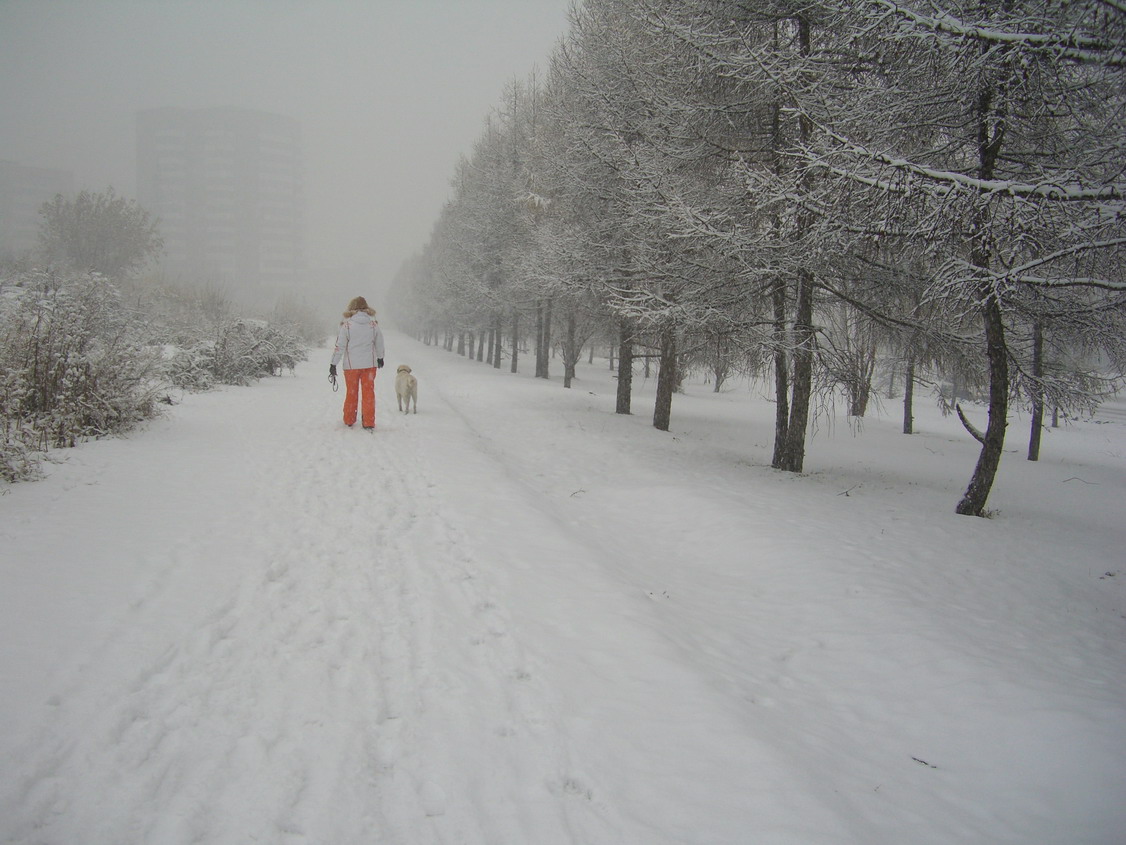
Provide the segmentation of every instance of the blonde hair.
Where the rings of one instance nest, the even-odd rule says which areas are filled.
[[[350,301],[346,309],[343,313],[344,318],[349,318],[355,314],[362,311],[372,317],[376,316],[376,311],[368,306],[366,299],[361,296],[357,296]]]

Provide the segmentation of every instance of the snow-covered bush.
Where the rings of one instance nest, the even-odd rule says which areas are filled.
[[[304,346],[297,337],[280,330],[261,320],[239,319],[222,324],[215,345],[215,363],[218,380],[227,384],[246,384],[261,377],[280,375],[284,369],[292,372],[297,362],[305,358]]]
[[[263,377],[281,375],[283,371],[292,372],[298,362],[307,359],[306,343],[291,330],[259,320],[237,318],[225,320],[216,326],[211,337],[198,337],[192,342],[177,348],[166,363],[166,372],[171,382],[182,389],[195,391],[209,389],[216,384],[245,385]]]
[[[156,400],[162,384],[158,354],[142,343],[141,318],[123,305],[117,288],[101,275],[61,276],[34,270],[5,280],[0,290],[0,410],[3,418],[3,445],[0,454],[0,475],[10,481],[31,476],[45,449],[71,446],[82,439],[126,431],[157,412]]]
[[[0,277],[0,480],[11,482],[34,477],[48,449],[73,445],[83,439],[123,432],[158,412],[158,402],[169,384],[188,391],[203,391],[220,384],[245,385],[263,377],[280,375],[307,358],[308,334],[317,330],[297,312],[277,313],[278,322],[234,317],[231,302],[216,290],[184,291],[147,280],[126,280],[117,284],[98,274],[80,276],[14,268]]]
[[[299,361],[305,360],[307,347],[324,336],[324,329],[311,325],[312,318],[296,306],[279,303],[267,319],[251,319],[237,312],[239,307],[228,292],[215,286],[172,286],[157,278],[150,277],[133,282],[130,291],[149,317],[149,343],[161,350],[164,375],[171,384],[183,390],[195,392],[209,390],[220,384],[247,385],[260,378],[290,372]]]
[[[203,342],[189,347],[170,346],[168,350],[165,365],[165,371],[171,383],[180,389],[192,392],[199,392],[212,389],[216,383],[215,374],[213,370],[214,360],[213,348],[211,344]]]
[[[34,477],[38,474],[40,462],[45,451],[44,433],[18,414],[18,409],[26,403],[29,392],[25,371],[9,370],[5,368],[0,374],[0,479],[9,483]]]

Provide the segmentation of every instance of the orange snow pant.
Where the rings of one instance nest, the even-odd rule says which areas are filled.
[[[347,369],[343,370],[346,386],[346,393],[343,410],[343,417],[346,425],[351,426],[355,423],[357,416],[357,408],[360,407],[363,428],[373,428],[375,424],[375,406],[374,383],[376,377],[377,367],[360,369]]]

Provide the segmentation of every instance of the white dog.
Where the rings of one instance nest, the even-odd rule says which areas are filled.
[[[414,413],[417,413],[417,379],[412,374],[411,367],[404,364],[398,366],[395,382],[395,389],[400,411],[406,413],[410,412],[412,398],[414,403]]]

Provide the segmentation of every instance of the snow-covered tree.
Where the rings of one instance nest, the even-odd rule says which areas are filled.
[[[984,433],[968,426],[983,448],[958,513],[982,514],[1000,462],[1015,371],[1028,372],[1027,358],[1009,339],[1019,326],[1072,325],[1072,337],[1115,357],[1121,357],[1123,305],[1122,253],[1126,238],[1123,201],[1126,142],[1123,121],[1123,35],[1126,13],[1114,4],[1023,2],[956,4],[875,1],[838,7],[854,68],[835,86],[809,91],[794,102],[815,130],[798,151],[806,188],[797,201],[818,211],[820,236],[826,245],[858,250],[894,242],[925,257],[930,269],[925,298],[949,315],[976,315],[989,395],[989,421]]]
[[[618,412],[629,413],[634,351],[661,359],[654,424],[665,429],[681,368],[712,360],[718,387],[732,354],[744,368],[772,359],[776,402],[774,467],[800,472],[815,394],[846,386],[859,413],[881,360],[905,377],[904,430],[910,432],[914,384],[948,376],[952,407],[963,389],[986,391],[990,421],[983,433],[964,421],[983,446],[959,512],[981,514],[998,466],[1010,402],[1032,408],[1036,432],[1044,407],[1087,407],[1118,382],[1126,360],[1122,269],[1126,12],[1119,3],[1014,0],[965,3],[819,0],[587,0],[573,9],[570,31],[555,53],[545,89],[523,100],[511,90],[472,157],[429,250],[429,280],[442,302],[477,302],[511,316],[514,367],[523,316],[536,320],[537,374],[545,375],[551,336],[580,312],[617,327]],[[577,357],[568,327],[566,359]]]
[[[81,273],[96,272],[112,278],[117,278],[138,270],[161,250],[163,245],[157,222],[134,201],[117,196],[112,187],[103,192],[93,193],[84,190],[71,200],[60,195],[43,205],[40,213],[43,218],[39,235],[40,251],[46,260]]]

